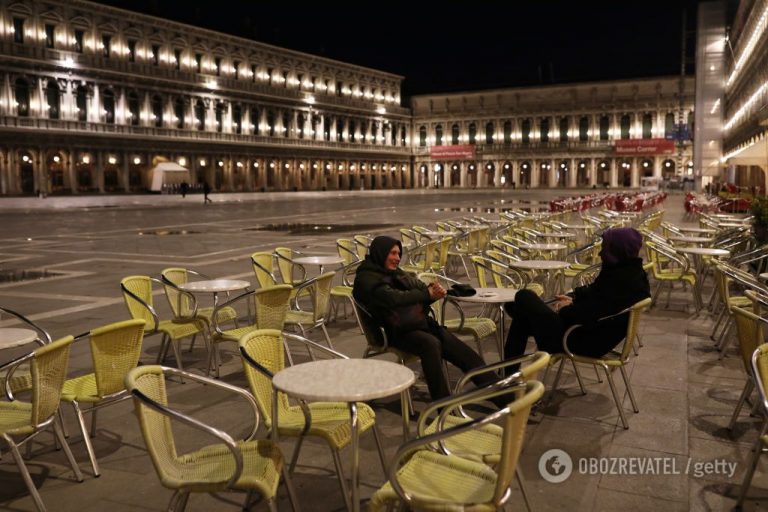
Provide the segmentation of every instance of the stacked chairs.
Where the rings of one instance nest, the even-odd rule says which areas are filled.
[[[8,371],[11,377],[16,367],[22,364],[30,364],[31,388],[31,402],[18,401],[9,393],[9,401],[0,401],[0,437],[11,453],[38,511],[44,512],[46,508],[35,486],[20,452],[19,447],[30,441],[49,427],[53,426],[55,437],[62,447],[79,483],[83,481],[83,477],[64,436],[57,413],[68,367],[70,350],[74,337],[68,336],[38,348],[33,352],[3,365],[0,370]]]
[[[254,439],[259,425],[259,411],[255,400],[249,392],[216,380],[160,366],[144,366],[132,370],[126,378],[126,386],[133,396],[136,414],[144,440],[157,474],[163,487],[174,491],[167,510],[185,510],[190,493],[214,493],[230,491],[247,492],[247,497],[243,509],[249,509],[254,492],[268,502],[271,510],[276,510],[277,487],[282,479],[287,489],[290,501],[295,511],[297,505],[291,481],[279,446],[270,441]],[[221,429],[212,427],[170,405],[166,390],[166,375],[179,376],[235,395],[245,400],[254,418],[250,433],[244,440],[238,441]],[[180,445],[174,434],[172,420],[217,439],[218,444],[209,445],[183,454],[179,453]]]
[[[301,337],[267,329],[254,331],[241,338],[239,344],[243,365],[249,385],[260,412],[264,417],[266,428],[270,431],[277,429],[280,435],[299,437],[292,456],[289,472],[293,471],[299,456],[303,441],[306,436],[318,437],[326,442],[331,451],[341,491],[346,503],[348,492],[340,457],[340,450],[352,443],[348,403],[320,402],[306,403],[302,400],[299,405],[290,405],[286,394],[280,393],[275,397],[276,392],[272,385],[272,377],[285,367],[285,341],[299,341],[309,348],[317,350],[338,358],[346,358],[346,356]],[[386,470],[380,437],[375,422],[375,413],[366,403],[357,403],[357,410],[360,434],[372,430],[382,466]],[[277,406],[276,419],[272,417],[273,403]]]
[[[628,315],[627,330],[619,351],[612,351],[601,357],[590,357],[574,354],[568,345],[568,339],[571,333],[582,326],[578,324],[569,327],[564,334],[563,341],[564,353],[552,355],[552,363],[560,363],[552,388],[553,392],[557,390],[559,384],[564,363],[566,359],[572,362],[574,369],[582,394],[587,394],[577,368],[576,363],[584,364],[602,368],[606,376],[624,428],[628,430],[629,426],[612,376],[612,370],[618,368],[621,374],[635,414],[639,411],[629,380],[625,367],[627,363],[639,330],[641,314],[651,306],[651,299],[647,298],[616,314],[601,319],[598,321],[609,321],[623,315]]]
[[[505,379],[496,385],[449,397],[437,403],[448,408],[512,392],[520,392],[519,397],[505,408],[489,415],[430,434],[419,437],[400,446],[389,470],[389,481],[371,496],[370,510],[377,511],[387,508],[392,504],[404,504],[407,509],[475,510],[500,510],[508,501],[511,493],[509,489],[516,472],[519,455],[522,448],[526,425],[533,405],[540,399],[544,391],[543,385],[537,381],[518,384]],[[484,463],[437,451],[433,446],[437,443],[444,443],[453,437],[487,426],[501,420],[504,433],[500,460],[493,469]]]
[[[91,439],[96,436],[97,414],[98,409],[118,403],[130,397],[125,387],[125,378],[129,371],[137,366],[141,353],[145,321],[140,319],[134,319],[111,324],[93,330],[88,333],[78,336],[78,339],[88,337],[93,364],[93,373],[66,380],[61,395],[61,401],[70,403],[73,407],[95,477],[101,476]],[[90,436],[85,424],[84,413],[90,413],[91,417]],[[90,408],[84,409],[80,405],[90,403]]]

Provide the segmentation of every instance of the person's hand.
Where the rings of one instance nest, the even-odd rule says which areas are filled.
[[[429,296],[432,301],[444,298],[447,294],[447,291],[438,283],[432,283],[428,285]]]
[[[556,312],[562,308],[570,305],[573,303],[573,299],[566,295],[556,295],[557,302],[554,303],[553,308]]]

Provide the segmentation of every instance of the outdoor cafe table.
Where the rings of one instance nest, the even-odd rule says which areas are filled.
[[[14,348],[36,341],[38,336],[36,331],[24,328],[0,328],[0,350]]]
[[[508,264],[515,269],[530,270],[536,272],[544,272],[545,276],[545,296],[550,297],[554,292],[552,281],[552,273],[569,267],[570,263],[564,261],[552,260],[524,260],[520,261],[513,261]]]
[[[710,243],[714,240],[708,237],[684,236],[673,236],[668,239],[674,242],[679,242],[685,244],[705,244]]]
[[[566,250],[567,246],[563,244],[551,243],[527,243],[521,246],[521,248],[530,251],[534,252],[538,255],[541,256],[543,253],[553,251],[561,251]]]
[[[313,256],[301,256],[292,259],[293,263],[301,265],[315,265],[319,266],[319,272],[322,274],[326,265],[334,265],[343,263],[344,259],[336,255],[317,255]]]
[[[476,293],[471,296],[451,296],[451,300],[470,303],[493,304],[501,306],[505,303],[509,302],[513,302],[518,289],[512,288],[505,288],[487,287],[485,288],[476,288]],[[503,311],[499,314],[499,327],[497,330],[497,347],[501,361],[504,359],[504,344],[505,322],[505,315]]]
[[[697,277],[696,275],[695,291],[698,302],[696,306],[697,313],[703,306],[702,292],[703,280],[703,267],[702,256],[710,256],[716,258],[726,257],[730,255],[730,251],[723,249],[695,247],[675,247],[676,251],[694,256]]]
[[[400,393],[404,436],[407,440],[409,415],[406,391],[415,381],[415,374],[404,365],[387,361],[372,359],[333,359],[312,361],[285,368],[273,376],[272,383],[274,388],[296,398],[309,401],[336,402],[347,402],[349,406],[351,425],[352,478],[351,485],[351,511],[359,512],[359,452],[357,402],[381,398]],[[272,414],[273,425],[278,425],[278,393],[273,393]],[[278,428],[272,428],[273,441],[278,442]]]

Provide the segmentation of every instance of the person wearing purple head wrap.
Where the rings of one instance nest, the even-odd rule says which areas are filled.
[[[553,353],[562,353],[562,336],[571,325],[580,324],[584,326],[573,331],[569,338],[569,347],[578,354],[597,358],[607,353],[622,341],[627,329],[628,315],[621,315],[614,318],[597,322],[601,318],[612,315],[650,296],[650,287],[639,253],[642,243],[642,235],[633,228],[607,229],[603,234],[600,255],[602,262],[600,272],[592,284],[575,288],[570,294],[555,297],[554,307],[550,307],[530,290],[520,290],[515,297],[515,302],[505,304],[505,309],[513,319],[505,345],[505,358],[516,357],[524,353],[529,336],[534,336],[538,349]]]
[[[443,366],[444,359],[465,372],[484,365],[484,361],[474,350],[427,315],[431,303],[446,296],[446,290],[439,284],[427,285],[413,275],[398,268],[402,252],[401,241],[387,236],[378,236],[371,242],[368,254],[357,270],[353,290],[353,296],[356,302],[364,307],[376,323],[384,327],[390,345],[419,357],[432,400],[436,400],[451,395]],[[478,387],[490,384],[498,380],[490,373],[483,373],[471,379]],[[502,399],[495,404],[503,408],[509,400]]]

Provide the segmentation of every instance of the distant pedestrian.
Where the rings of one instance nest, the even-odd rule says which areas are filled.
[[[189,189],[189,184],[185,181],[183,181],[180,185],[180,193],[184,199]]]
[[[203,186],[204,200],[204,204],[206,204],[210,202],[212,202],[212,200],[208,197],[212,190],[211,187],[207,181],[204,181]]]

